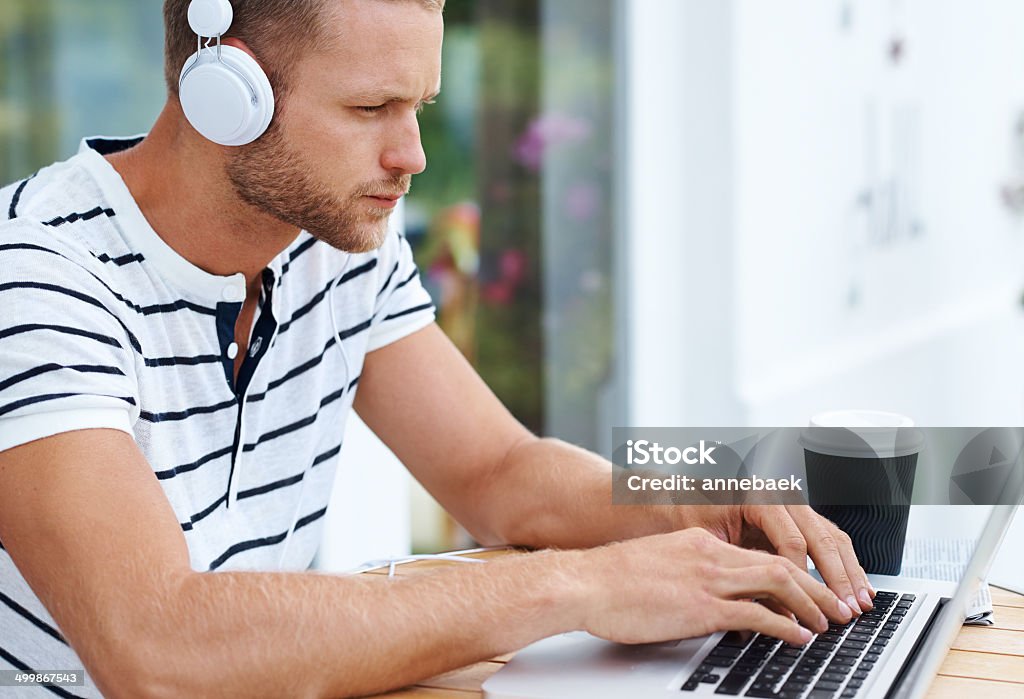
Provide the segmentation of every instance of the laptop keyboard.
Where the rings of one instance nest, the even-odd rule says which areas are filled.
[[[795,646],[761,634],[743,635],[735,631],[726,633],[682,687],[682,691],[693,691],[704,685],[715,685],[715,694],[778,699],[818,699],[855,697],[914,602],[915,595],[878,590],[874,602],[874,609],[864,613],[847,624],[830,624],[827,631],[817,635],[805,646]]]

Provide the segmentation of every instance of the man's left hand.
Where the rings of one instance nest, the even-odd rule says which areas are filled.
[[[683,508],[687,526],[701,526],[725,541],[748,548],[762,549],[783,556],[806,571],[808,554],[827,586],[857,614],[871,609],[875,592],[856,557],[850,537],[833,523],[806,505],[772,505],[688,506]]]

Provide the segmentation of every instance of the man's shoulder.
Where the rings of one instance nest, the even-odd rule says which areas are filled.
[[[77,157],[48,166],[29,176],[0,188],[0,254],[9,262],[21,259],[31,260],[30,264],[61,266],[71,264],[96,270],[103,269],[95,263],[103,261],[104,247],[109,245],[109,238],[117,232],[105,221],[113,214],[100,188],[76,162]]]

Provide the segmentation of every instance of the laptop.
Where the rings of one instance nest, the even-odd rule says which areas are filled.
[[[594,699],[626,697],[637,699],[709,697],[776,697],[780,699],[873,698],[911,699],[924,695],[963,623],[970,603],[986,574],[1017,507],[1012,505],[995,505],[990,512],[960,584],[880,575],[868,576],[877,592],[875,608],[845,625],[833,624],[805,646],[793,646],[763,634],[718,633],[704,637],[656,644],[624,645],[605,641],[583,632],[567,633],[539,641],[518,652],[511,661],[483,684],[484,695],[492,699]]]

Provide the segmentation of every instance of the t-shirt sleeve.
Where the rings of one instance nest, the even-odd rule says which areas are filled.
[[[101,278],[76,259],[81,253],[66,247],[34,225],[15,221],[0,227],[0,451],[63,432],[94,428],[110,428],[129,432],[138,414],[139,398],[135,367],[136,353],[142,351],[121,315],[125,306]]]
[[[421,284],[420,276],[410,247],[405,237],[392,233],[380,250],[379,266],[383,280],[375,304],[367,352],[373,351],[411,334],[435,321],[435,307],[428,293]]]

